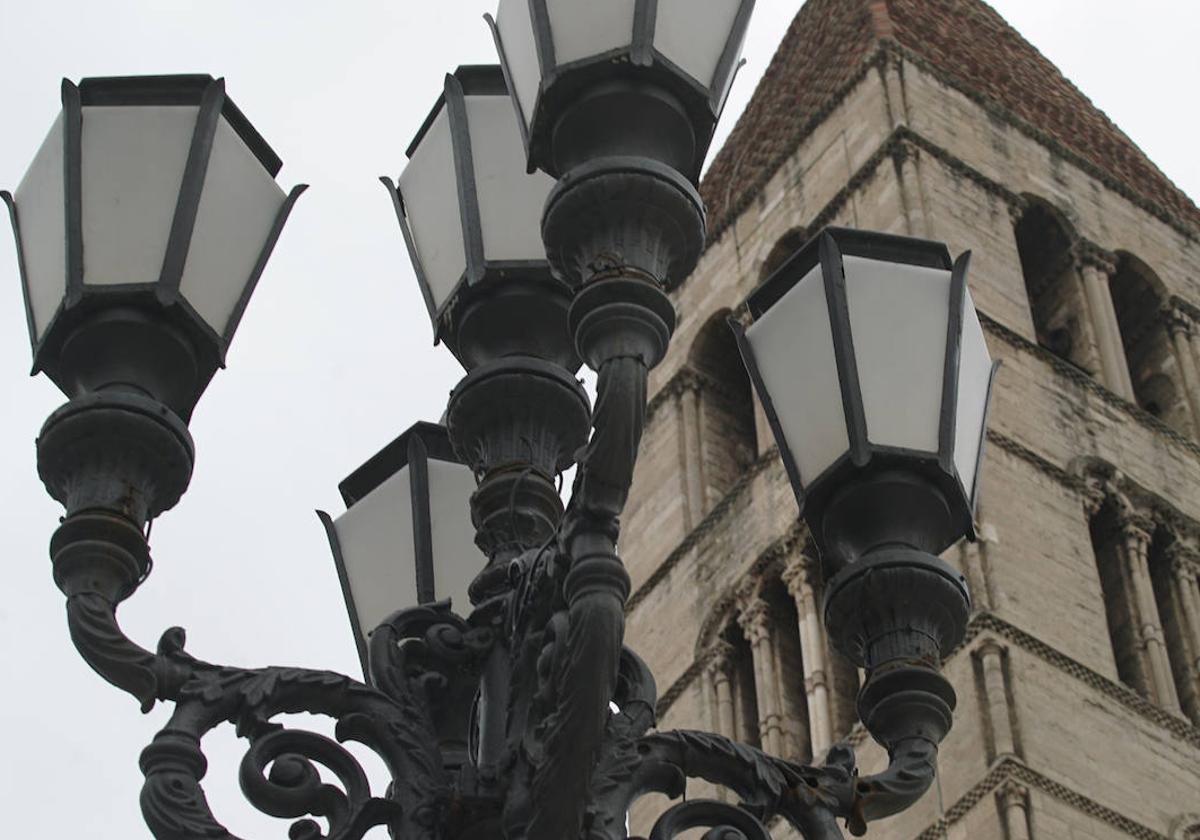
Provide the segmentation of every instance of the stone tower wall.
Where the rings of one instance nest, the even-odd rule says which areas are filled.
[[[875,837],[1028,838],[1184,837],[1200,811],[1200,569],[1195,548],[1200,534],[1200,382],[1200,340],[1194,322],[1200,300],[1200,245],[1196,231],[965,87],[950,84],[921,59],[885,42],[755,198],[711,243],[695,272],[673,293],[680,321],[669,356],[652,375],[650,415],[623,531],[622,550],[634,581],[626,633],[660,683],[660,727],[705,727],[749,738],[802,761],[842,737],[856,744],[863,773],[883,767],[887,757],[849,720],[854,678],[829,652],[819,620],[821,567],[796,519],[795,501],[760,410],[753,434],[713,420],[712,404],[743,384],[717,380],[693,363],[706,326],[719,313],[734,312],[777,260],[822,226],[838,224],[943,240],[954,254],[972,249],[970,285],[994,357],[1000,359],[980,494],[979,542],[946,552],[969,579],[976,608],[967,641],[944,665],[960,697],[955,725],[942,750],[940,788],[906,813],[870,828]],[[1079,324],[1091,369],[1039,345],[1014,227],[1024,212],[1043,201],[1072,242],[1057,285]],[[1136,265],[1154,289],[1141,330],[1160,330],[1153,361],[1155,370],[1131,369],[1118,322],[1127,323],[1124,265]],[[740,478],[718,499],[704,469],[737,447]],[[742,731],[747,679],[754,683],[758,731]],[[634,808],[633,830],[648,833],[652,801]],[[1147,381],[1167,395],[1168,405],[1146,401]],[[1123,600],[1136,626],[1123,631],[1117,601]],[[1106,578],[1099,556],[1112,556]],[[696,784],[688,796],[713,793]]]

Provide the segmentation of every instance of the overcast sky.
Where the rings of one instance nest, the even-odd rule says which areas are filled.
[[[376,177],[399,172],[407,144],[439,92],[441,76],[457,64],[494,62],[493,46],[481,17],[494,0],[344,0],[116,0],[77,2],[0,0],[0,187],[15,188],[57,111],[60,77],[201,72],[226,76],[230,95],[284,159],[280,182],[313,184],[294,212],[243,321],[228,360],[199,405],[191,425],[197,446],[196,475],[183,502],[154,525],[154,575],[120,611],[125,630],[147,648],[172,624],[186,627],[190,651],[208,661],[241,665],[290,664],[357,672],[357,661],[328,547],[313,508],[342,511],[335,484],[416,419],[436,419],[461,372],[447,352],[432,346],[430,329],[388,200]],[[29,349],[13,248],[5,220],[0,230],[0,524],[4,539],[4,596],[0,603],[1,727],[0,806],[6,835],[51,840],[125,840],[148,836],[138,809],[138,753],[167,718],[166,706],[142,717],[134,700],[96,677],[72,649],[63,618],[63,598],[52,582],[46,544],[61,512],[36,479],[33,441],[41,422],[63,399],[47,379],[28,379]],[[993,5],[1089,96],[1190,196],[1200,196],[1194,87],[1200,75],[1200,4],[1171,0],[998,0]],[[208,793],[219,818],[245,838],[286,837],[286,825],[257,815],[241,802],[235,778],[242,751],[227,727],[210,738]],[[747,66],[737,81],[720,137],[732,126],[797,8],[800,0],[759,0],[746,47]]]

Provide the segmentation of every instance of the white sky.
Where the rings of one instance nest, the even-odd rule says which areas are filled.
[[[289,664],[356,672],[357,662],[328,547],[313,508],[341,512],[336,482],[416,419],[436,419],[461,372],[447,352],[436,349],[388,198],[376,179],[403,167],[403,151],[440,90],[442,74],[460,63],[494,62],[493,46],[481,17],[494,0],[345,0],[110,0],[106,2],[0,0],[0,96],[5,116],[0,138],[0,186],[14,189],[57,111],[60,77],[191,72],[224,75],[231,95],[286,162],[280,182],[313,184],[297,207],[242,323],[225,371],[218,374],[190,424],[199,452],[189,495],[153,527],[154,573],[120,612],[126,632],[150,649],[169,625],[187,627],[191,652],[208,661],[240,665]],[[51,580],[46,544],[61,512],[36,480],[33,440],[43,420],[63,399],[47,379],[28,379],[29,350],[12,243],[2,219],[0,255],[0,360],[0,530],[5,536],[5,597],[0,603],[0,724],[5,739],[0,771],[0,808],[8,836],[118,840],[149,836],[139,814],[137,754],[167,718],[167,706],[142,717],[133,699],[102,682],[78,657],[67,636],[61,595]],[[1200,4],[1178,0],[994,0],[993,5],[1104,110],[1191,196],[1200,196],[1194,85],[1200,74]],[[211,738],[208,793],[219,818],[243,837],[286,837],[286,824],[256,815],[241,802],[235,779],[242,752],[227,728]],[[722,139],[748,98],[797,8],[799,0],[759,0],[746,47],[747,63],[729,104]]]

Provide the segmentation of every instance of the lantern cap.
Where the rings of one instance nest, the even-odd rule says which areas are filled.
[[[419,421],[412,426],[357,468],[338,485],[339,492],[348,509],[410,463],[411,447],[414,439],[420,440],[429,458],[455,463],[460,463],[453,450],[446,427],[433,422]]]
[[[215,82],[224,87],[224,79],[205,74],[180,74],[176,75],[144,76],[90,77],[81,79],[77,87],[82,107],[199,105],[207,88]],[[271,176],[275,177],[282,167],[282,160],[232,100],[225,96],[221,110],[221,114]],[[63,79],[64,86],[71,84],[69,80]]]
[[[838,227],[826,227],[806,242],[748,296],[747,305],[753,318],[757,320],[815,266],[820,263],[822,242],[828,237],[842,256],[856,256],[868,259],[948,270],[952,269],[953,263],[947,246],[943,243],[900,235]]]

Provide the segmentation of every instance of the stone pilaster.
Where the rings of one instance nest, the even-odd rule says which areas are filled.
[[[983,707],[988,720],[992,741],[992,759],[1002,756],[1017,754],[1005,673],[1007,653],[1005,646],[995,639],[984,640],[973,652],[981,679]]]
[[[832,743],[833,730],[829,692],[829,679],[826,660],[826,642],[820,619],[814,584],[814,564],[807,558],[797,554],[784,570],[782,578],[796,605],[809,719],[808,723],[811,752],[814,759],[824,753]]]
[[[699,524],[706,511],[703,471],[703,456],[701,432],[701,413],[697,382],[683,386],[678,395],[678,407],[680,422],[680,465],[684,481],[684,502],[685,530],[689,531]]]
[[[1029,790],[1014,779],[1008,779],[996,792],[998,806],[1005,826],[1006,840],[1031,840],[1029,815],[1030,809]]]

